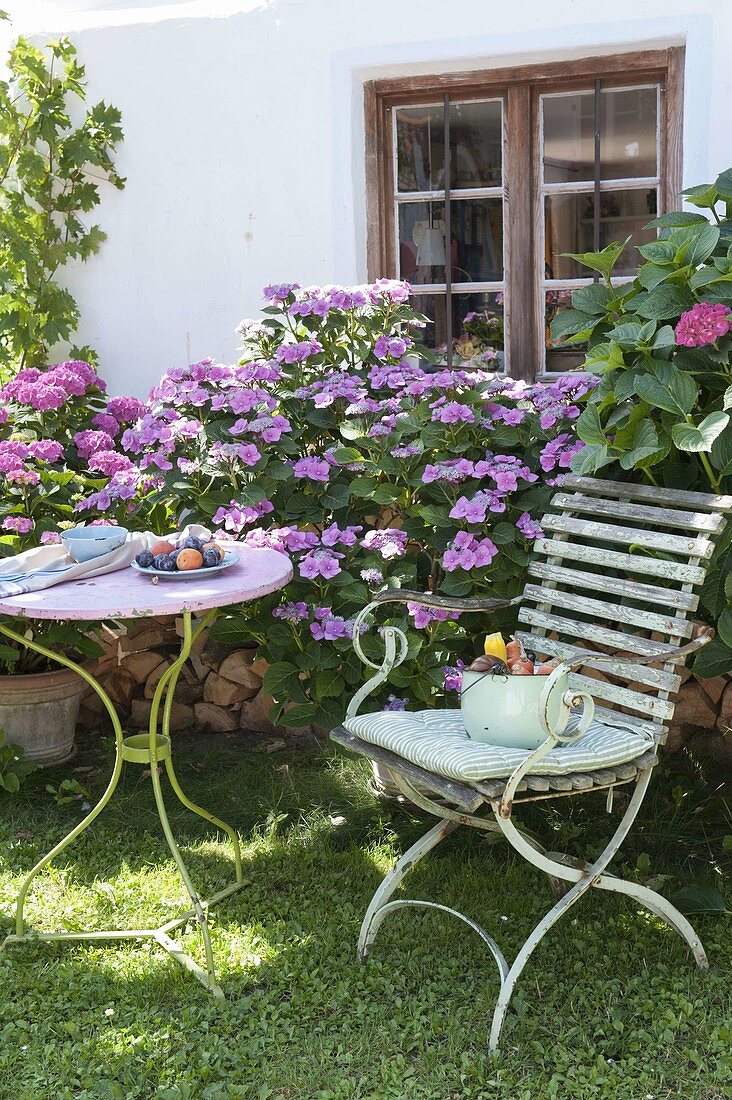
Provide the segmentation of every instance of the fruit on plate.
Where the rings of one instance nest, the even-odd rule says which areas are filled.
[[[185,547],[178,553],[175,565],[181,571],[197,569],[203,566],[204,560],[202,555],[198,549]]]
[[[158,540],[150,549],[152,554],[155,556],[162,555],[166,555],[172,552],[175,548],[173,544],[167,540]]]
[[[507,647],[500,632],[496,632],[485,637],[484,654],[498,657],[501,661],[506,662],[507,658]]]
[[[223,563],[226,555],[222,546],[213,539],[204,539],[197,536],[187,536],[179,535],[156,541],[151,548],[140,551],[135,558],[136,565],[142,569],[149,569],[164,572],[192,571],[215,568]]]

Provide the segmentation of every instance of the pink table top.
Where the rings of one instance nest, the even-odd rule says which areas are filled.
[[[223,548],[236,553],[239,561],[223,572],[206,577],[205,571],[188,581],[159,580],[154,584],[152,578],[127,567],[92,578],[62,583],[43,590],[0,599],[0,614],[58,620],[96,620],[133,618],[201,611],[255,599],[282,588],[293,576],[292,564],[287,556],[270,548],[247,548],[237,544],[222,544]]]

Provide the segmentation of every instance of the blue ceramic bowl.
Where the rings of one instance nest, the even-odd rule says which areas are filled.
[[[70,556],[77,562],[86,562],[118,548],[125,542],[128,533],[127,529],[120,526],[106,525],[96,525],[92,526],[80,526],[63,533],[61,537],[63,545]]]

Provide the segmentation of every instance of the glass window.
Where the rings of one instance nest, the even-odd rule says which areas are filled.
[[[504,227],[502,182],[503,104],[501,99],[460,101],[451,99],[447,104],[395,108],[394,117],[396,260],[398,276],[430,291],[420,298],[420,309],[431,319],[425,342],[442,353],[447,361],[464,359],[457,346],[463,335],[463,316],[486,308],[489,295],[503,294],[504,262]],[[502,312],[501,306],[501,345],[492,360],[503,365]],[[448,284],[461,292],[452,294],[448,312]],[[445,146],[446,120],[449,127],[449,150]],[[449,187],[444,185],[449,167]]]
[[[659,178],[658,115],[660,84],[632,87],[595,87],[568,93],[551,93],[540,96],[541,123],[542,205],[543,222],[546,370],[563,371],[582,364],[578,347],[556,349],[551,346],[549,327],[552,317],[568,306],[572,288],[594,281],[592,272],[567,254],[596,251],[615,241],[631,240],[614,268],[614,278],[633,278],[640,258],[637,247],[654,239],[658,231],[647,227],[658,211]],[[595,121],[599,116],[597,178]]]

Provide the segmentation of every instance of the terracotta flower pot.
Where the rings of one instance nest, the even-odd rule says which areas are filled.
[[[24,751],[24,759],[43,766],[60,764],[71,758],[75,752],[75,731],[84,682],[76,673],[68,668],[57,671],[17,676],[0,676],[0,727],[5,731],[7,743],[19,745]]]

